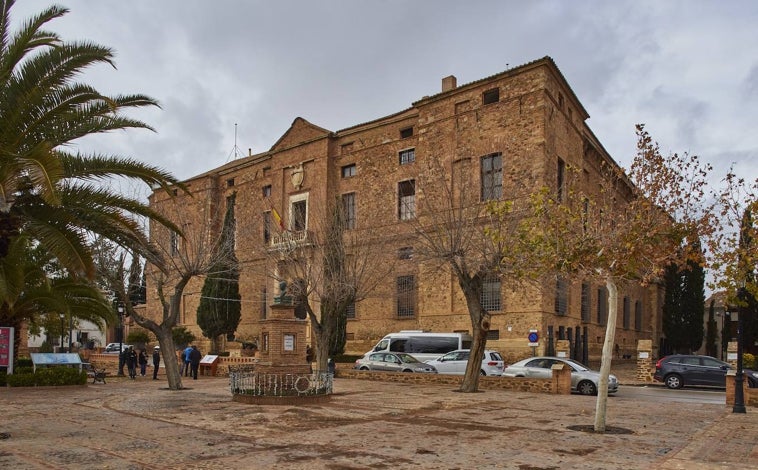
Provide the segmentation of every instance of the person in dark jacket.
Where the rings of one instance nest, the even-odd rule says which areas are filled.
[[[138,361],[140,368],[140,374],[143,378],[146,374],[146,368],[148,363],[145,351],[144,349],[141,349],[138,355]]]
[[[201,360],[202,356],[201,352],[197,348],[197,346],[193,345],[192,350],[189,355],[190,360],[191,372],[193,379],[197,380],[199,364]]]
[[[136,369],[138,358],[136,353],[131,345],[126,353],[126,365],[129,373],[129,377],[133,379],[136,377]]]
[[[154,349],[152,356],[152,361],[154,369],[153,372],[153,380],[157,380],[159,378],[157,377],[160,363],[160,349],[157,345]]]

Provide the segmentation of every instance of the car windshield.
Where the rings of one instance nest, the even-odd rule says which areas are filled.
[[[416,363],[420,362],[414,357],[409,354],[401,353],[403,354],[397,354],[397,356],[402,362],[407,363]]]

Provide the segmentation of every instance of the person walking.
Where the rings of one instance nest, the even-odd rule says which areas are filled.
[[[140,376],[144,377],[146,374],[146,368],[148,363],[145,351],[144,349],[141,349],[138,355],[138,361],[140,368]]]
[[[136,375],[136,368],[138,359],[137,355],[132,346],[130,346],[126,353],[126,358],[125,362],[131,379],[135,379]]]
[[[153,380],[157,380],[158,378],[158,374],[160,362],[160,348],[159,346],[155,346],[152,356],[152,361],[154,369],[153,372]]]
[[[192,346],[187,346],[182,354],[183,364],[182,370],[180,373],[180,375],[188,376],[190,372],[190,354],[193,348]]]
[[[198,370],[200,361],[202,356],[200,352],[194,344],[191,349],[190,355],[191,374],[194,380],[197,380]]]

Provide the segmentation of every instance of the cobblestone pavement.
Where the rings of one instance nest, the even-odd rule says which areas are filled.
[[[758,469],[758,410],[750,408],[746,415],[735,415],[724,405],[680,404],[637,401],[625,396],[623,389],[609,400],[607,425],[631,431],[627,434],[599,434],[570,430],[570,426],[593,424],[595,397],[561,396],[503,391],[462,394],[445,385],[422,386],[361,380],[335,379],[335,393],[328,403],[298,406],[259,406],[232,402],[226,378],[203,378],[184,382],[189,389],[170,392],[164,381],[109,379],[108,383],[78,387],[23,389],[0,389],[0,433],[9,433],[0,440],[0,468],[19,469],[83,468],[118,469],[213,469],[217,468],[368,469],[395,468],[441,469],[603,469]]]

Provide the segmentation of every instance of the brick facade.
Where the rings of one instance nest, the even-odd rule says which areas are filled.
[[[260,341],[260,320],[270,313],[270,306],[276,287],[269,274],[278,268],[265,253],[282,240],[273,212],[280,214],[284,227],[291,228],[295,222],[296,204],[306,202],[306,230],[314,230],[315,214],[336,198],[354,192],[356,230],[386,235],[382,257],[375,263],[393,265],[393,272],[364,300],[355,305],[355,318],[348,320],[346,353],[364,353],[386,333],[406,329],[438,331],[472,331],[464,298],[453,275],[445,269],[435,269],[416,259],[398,259],[399,249],[415,245],[412,227],[398,217],[400,185],[418,176],[421,167],[434,160],[448,171],[465,172],[469,182],[463,190],[478,192],[482,186],[480,158],[497,152],[502,155],[503,191],[555,184],[560,160],[583,170],[588,185],[597,185],[600,161],[613,162],[586,124],[587,113],[551,58],[544,58],[459,87],[454,77],[445,77],[442,92],[413,102],[409,108],[382,118],[334,132],[318,127],[299,117],[269,151],[236,160],[186,181],[194,198],[180,194],[174,199],[157,190],[151,197],[151,205],[163,208],[173,205],[188,211],[190,222],[184,226],[193,230],[209,219],[218,230],[228,195],[236,194],[236,251],[241,267],[242,321],[237,332],[237,339]],[[491,336],[486,347],[501,351],[509,362],[532,354],[526,338],[531,328],[541,332],[537,354],[546,352],[548,327],[556,339],[566,339],[587,328],[589,357],[599,357],[606,328],[597,313],[599,284],[584,288],[585,304],[589,305],[590,319],[582,318],[583,283],[578,278],[568,283],[565,312],[556,315],[554,290],[501,286],[502,308],[492,312]],[[634,354],[638,339],[651,339],[656,346],[661,333],[659,290],[629,285],[619,295],[619,319],[616,340],[624,354]],[[181,323],[201,336],[194,320],[203,279],[194,279],[183,293]],[[416,297],[412,315],[402,318],[397,311],[397,277],[413,276]],[[624,297],[640,312],[641,323],[623,327]],[[156,316],[160,309],[148,276],[148,310]],[[434,196],[435,187],[415,186],[415,199]],[[273,221],[268,240],[264,240],[264,217]]]

